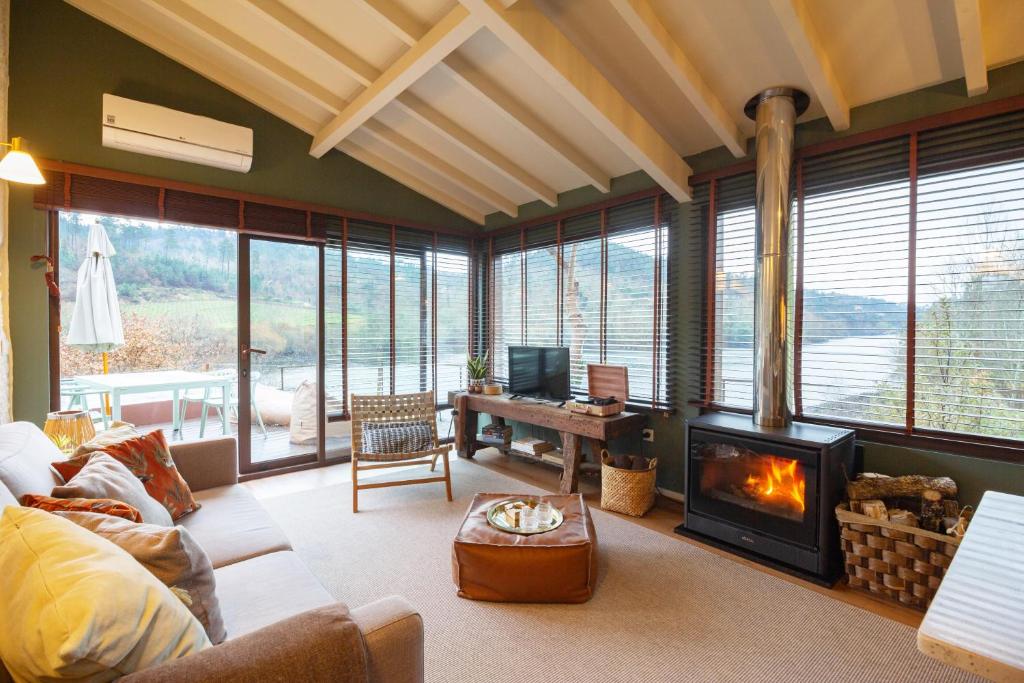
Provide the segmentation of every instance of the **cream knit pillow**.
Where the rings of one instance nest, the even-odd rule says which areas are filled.
[[[211,645],[201,625],[168,588],[117,545],[60,517],[38,509],[6,507],[0,518],[0,575],[13,590],[0,590],[0,656],[16,681],[57,680],[82,681],[108,681],[125,674],[200,651]]]

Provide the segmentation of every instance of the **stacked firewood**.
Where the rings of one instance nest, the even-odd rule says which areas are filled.
[[[850,510],[872,518],[935,532],[943,532],[956,537],[962,536],[970,519],[970,507],[961,508],[958,498],[958,489],[955,481],[948,477],[931,477],[920,475],[909,475],[892,477],[873,473],[862,473],[854,480],[847,483],[847,495],[850,502]]]

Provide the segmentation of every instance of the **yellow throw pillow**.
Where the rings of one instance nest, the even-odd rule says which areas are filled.
[[[15,590],[0,590],[0,657],[16,681],[60,680],[90,682],[107,681],[163,662],[192,654],[211,645],[200,623],[168,588],[123,550],[107,540],[60,517],[38,509],[6,507],[0,518],[0,574]]]

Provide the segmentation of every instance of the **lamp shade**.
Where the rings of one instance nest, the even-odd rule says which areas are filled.
[[[21,149],[21,137],[12,138],[11,149],[0,161],[0,179],[13,182],[37,185],[45,184],[45,180],[31,155]]]
[[[63,451],[73,450],[95,436],[95,429],[90,415],[87,411],[73,410],[49,412],[44,427],[44,433]]]

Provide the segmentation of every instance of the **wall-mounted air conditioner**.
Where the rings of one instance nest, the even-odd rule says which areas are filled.
[[[238,172],[248,172],[251,168],[253,149],[253,133],[252,129],[108,94],[103,94],[102,144],[106,147],[211,166]]]

